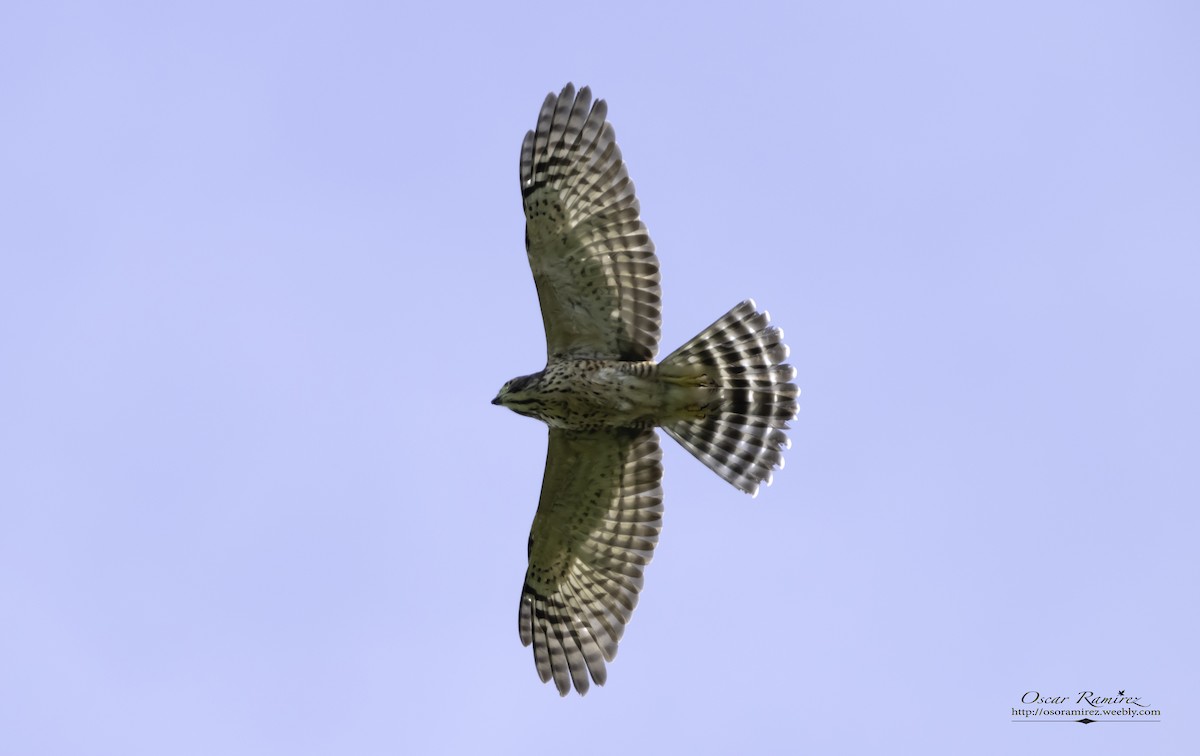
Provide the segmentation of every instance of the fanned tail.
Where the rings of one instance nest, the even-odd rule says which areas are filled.
[[[721,477],[743,491],[757,496],[759,483],[771,484],[772,469],[783,466],[782,450],[790,446],[785,430],[796,414],[799,388],[793,383],[795,368],[782,362],[789,354],[781,328],[769,326],[769,313],[757,311],[755,302],[751,298],[736,306],[703,331],[661,361],[660,370],[666,376],[673,372],[695,375],[698,367],[703,370],[705,385],[717,389],[717,398],[699,419],[674,420],[662,426],[669,435]]]

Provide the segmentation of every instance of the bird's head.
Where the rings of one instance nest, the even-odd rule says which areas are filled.
[[[544,372],[539,372],[534,374],[515,378],[506,382],[492,401],[492,404],[506,407],[519,414],[534,417],[540,417],[539,412],[543,405],[542,395],[540,391],[540,380]]]

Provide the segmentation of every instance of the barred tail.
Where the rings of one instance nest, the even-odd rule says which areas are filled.
[[[705,385],[717,388],[718,399],[704,418],[672,421],[662,427],[674,439],[716,473],[742,491],[756,495],[760,483],[770,484],[773,467],[783,468],[782,450],[791,445],[784,430],[797,411],[798,387],[791,382],[795,376],[794,367],[781,363],[788,355],[781,328],[768,326],[770,316],[765,312],[758,313],[753,300],[746,300],[735,307],[698,335],[662,360],[659,369],[665,374],[695,374],[696,369],[703,369]]]

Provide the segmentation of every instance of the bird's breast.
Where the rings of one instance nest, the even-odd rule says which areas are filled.
[[[645,428],[658,424],[664,405],[665,385],[658,381],[653,363],[592,360],[572,360],[547,366],[543,381],[545,421],[553,427],[571,430],[593,430],[603,428]]]

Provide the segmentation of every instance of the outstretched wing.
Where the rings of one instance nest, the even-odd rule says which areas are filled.
[[[657,433],[653,430],[580,432],[551,429],[542,493],[529,540],[529,564],[522,593],[519,617],[520,637],[525,646],[532,644],[537,671],[543,683],[553,678],[560,695],[568,694],[572,681],[579,694],[587,693],[590,678],[602,686],[606,679],[605,662],[614,659],[618,643],[636,605],[646,563],[650,561],[662,525],[662,465]]]
[[[659,271],[652,241],[639,217],[640,207],[610,124],[605,119],[608,108],[602,99],[592,104],[590,90],[585,86],[576,97],[574,87],[569,83],[557,97],[551,92],[541,108],[536,129],[527,133],[522,146],[520,166],[522,195],[527,222],[525,243],[540,301],[550,359],[569,357],[632,360],[652,360],[657,350],[661,327]]]

